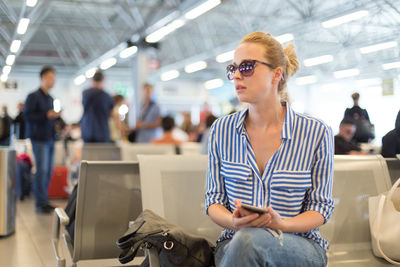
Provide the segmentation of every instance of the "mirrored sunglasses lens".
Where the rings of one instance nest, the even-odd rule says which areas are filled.
[[[251,76],[253,74],[254,70],[254,64],[251,62],[242,62],[239,67],[239,69],[240,73],[244,76]]]
[[[235,66],[233,65],[228,65],[226,69],[226,73],[227,77],[229,80],[233,80],[234,74],[236,70]]]

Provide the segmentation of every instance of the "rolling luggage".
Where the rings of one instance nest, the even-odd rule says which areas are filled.
[[[68,198],[69,195],[67,191],[68,185],[67,179],[68,177],[68,168],[65,166],[55,166],[53,170],[53,174],[48,188],[48,194],[49,198]]]

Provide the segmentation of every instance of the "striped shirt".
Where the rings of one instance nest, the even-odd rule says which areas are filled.
[[[279,213],[282,218],[289,218],[309,210],[317,211],[323,215],[326,223],[334,209],[332,197],[334,141],[331,128],[321,121],[312,117],[294,112],[286,103],[286,109],[285,119],[281,135],[282,144],[266,164],[264,172],[261,176],[258,169],[254,152],[247,134],[245,120],[248,110],[244,110],[217,120],[210,129],[208,160],[206,203],[206,212],[211,204],[220,204],[226,207],[231,213],[235,208],[234,199],[239,199],[244,203],[256,206],[270,206]],[[315,240],[326,250],[329,246],[328,242],[321,237],[318,228],[311,231],[297,234]],[[228,229],[224,229],[219,239],[231,239],[236,231]]]

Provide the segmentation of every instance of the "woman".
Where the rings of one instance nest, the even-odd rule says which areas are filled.
[[[333,210],[332,189],[333,167],[333,138],[331,129],[320,120],[294,112],[287,103],[286,81],[298,70],[298,62],[293,46],[289,45],[285,49],[268,33],[256,32],[245,36],[235,52],[233,63],[227,67],[227,78],[234,81],[239,101],[248,103],[248,109],[225,117],[216,121],[211,128],[209,143],[209,162],[207,178],[206,211],[213,221],[225,228],[217,242],[215,259],[217,266],[325,266],[327,262],[325,251],[329,244],[318,234],[318,228],[328,220]],[[257,213],[247,210],[241,206],[242,202],[249,205],[267,207],[268,213]]]

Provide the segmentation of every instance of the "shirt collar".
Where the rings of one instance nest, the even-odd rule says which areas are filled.
[[[281,139],[291,139],[293,135],[294,123],[295,112],[291,109],[290,105],[286,102],[283,102],[282,105],[286,107],[286,111],[285,118],[281,135]],[[245,134],[245,119],[248,112],[248,109],[246,109],[241,111],[240,110],[236,124],[236,130],[238,134]]]

